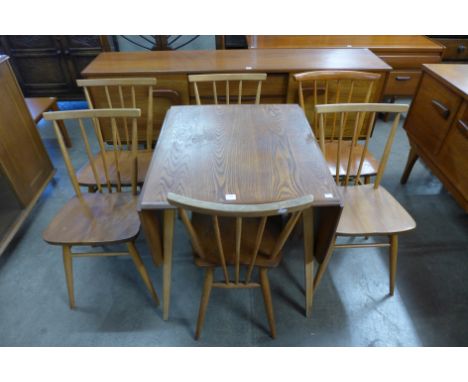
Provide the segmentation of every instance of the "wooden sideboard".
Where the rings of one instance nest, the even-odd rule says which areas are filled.
[[[232,50],[133,52],[103,52],[81,72],[84,78],[148,76],[157,78],[157,89],[165,89],[177,94],[181,104],[196,104],[192,86],[188,82],[188,75],[198,73],[255,72],[264,72],[268,74],[267,79],[262,86],[261,103],[298,103],[298,85],[292,76],[296,73],[313,70],[355,70],[377,72],[382,75],[374,94],[373,101],[380,99],[391,67],[367,49],[264,49],[260,50]],[[158,134],[167,110],[171,105],[170,101],[162,96],[155,98],[154,113],[154,132]],[[254,94],[255,87],[244,86],[243,91],[243,100]],[[200,96],[206,100],[211,92],[210,83],[207,88],[200,88]],[[103,98],[94,100],[99,107],[104,107],[107,101]],[[139,126],[140,136],[144,137],[144,125]],[[110,138],[109,132],[104,128],[105,138]],[[137,98],[146,96],[137,92]],[[219,95],[223,95],[220,88]]]
[[[387,96],[411,96],[415,93],[421,74],[421,65],[425,63],[436,63],[440,62],[444,50],[444,46],[424,36],[382,35],[341,35],[307,36],[248,36],[248,49],[295,48],[368,48],[393,68],[386,82],[383,94]]]
[[[7,56],[0,55],[0,196],[0,255],[21,226],[44,189],[54,174],[54,169],[27,107],[22,93],[8,60]]]
[[[431,64],[423,66],[422,79],[408,114],[404,127],[407,132],[411,147],[407,164],[401,179],[402,184],[406,183],[414,163],[420,157],[440,180],[466,212],[468,212],[468,65],[460,64]]]

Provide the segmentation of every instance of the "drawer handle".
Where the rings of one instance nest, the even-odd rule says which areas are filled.
[[[450,115],[450,110],[442,103],[441,102],[434,99],[433,98],[432,103],[439,111],[443,117],[444,119],[448,119],[448,118]]]
[[[406,81],[411,80],[411,77],[409,76],[398,76],[394,78],[397,80],[395,81]]]
[[[459,125],[459,129],[461,133],[466,137],[464,138],[468,138],[468,126],[462,119],[458,120]]]
[[[463,53],[466,49],[465,45],[462,45],[462,44],[458,46],[457,51],[459,53]]]

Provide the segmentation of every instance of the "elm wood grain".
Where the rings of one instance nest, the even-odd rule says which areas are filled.
[[[220,287],[226,289],[233,289],[262,287],[263,295],[272,338],[276,337],[276,331],[267,270],[276,267],[280,263],[283,247],[305,209],[310,209],[313,203],[313,197],[309,195],[296,199],[262,204],[228,204],[216,203],[198,200],[175,194],[169,192],[168,199],[171,204],[177,206],[183,222],[191,238],[194,250],[195,264],[209,269],[206,274],[204,291],[201,299],[199,315],[195,336],[197,340],[200,335],[209,298],[209,293],[212,287]],[[273,217],[279,218],[285,214],[291,214],[283,228],[274,225]],[[224,281],[213,282],[213,272],[216,267],[221,267],[224,274]],[[252,272],[255,268],[259,268],[260,278],[260,283],[251,281]],[[234,278],[230,277],[228,267],[233,266],[235,270]],[[245,266],[245,278],[241,280],[240,273],[241,266]],[[189,218],[187,211],[192,212],[192,219]]]
[[[468,211],[468,186],[466,161],[463,160],[467,148],[465,130],[464,126],[468,120],[466,113],[468,101],[468,65],[456,64],[423,65],[423,77],[417,94],[409,112],[404,127],[407,132],[411,147],[407,163],[400,182],[405,184],[417,159],[421,158],[441,181],[465,211]]]
[[[2,186],[10,189],[8,193],[17,200],[17,211],[9,220],[11,223],[2,233],[0,237],[0,255],[2,254],[28,217],[42,193],[53,176],[55,172],[49,157],[26,105],[24,97],[11,67],[7,56],[0,55],[0,171],[3,179]]]
[[[50,244],[62,246],[64,263],[70,307],[74,308],[75,304],[72,263],[73,257],[85,257],[130,255],[143,281],[155,303],[159,305],[159,300],[150,280],[148,273],[139,255],[134,243],[140,229],[140,223],[138,213],[136,209],[137,199],[136,194],[137,178],[136,174],[137,168],[137,127],[136,120],[141,114],[139,109],[104,109],[100,110],[90,110],[51,112],[44,113],[44,118],[53,122],[54,128],[70,179],[76,195],[68,201],[55,217],[43,233],[44,240]],[[99,193],[91,194],[81,192],[75,170],[58,125],[57,120],[75,120],[79,124],[88,157]],[[114,161],[117,172],[117,192],[113,193],[109,178],[109,170],[106,160],[102,162],[105,175],[105,180],[109,193],[103,193],[104,187],[99,178],[90,148],[88,134],[84,128],[83,119],[89,119],[95,121],[94,129],[95,137],[100,143],[102,158],[105,158],[98,122],[103,118],[110,118],[113,122]],[[120,176],[119,157],[116,140],[117,136],[116,122],[119,118],[128,119],[131,127],[131,193],[123,193]],[[126,243],[127,252],[96,252],[72,253],[72,246],[100,246]]]
[[[338,113],[339,125],[337,159],[335,178],[344,200],[344,208],[336,232],[336,236],[359,236],[363,237],[374,236],[385,236],[389,238],[390,243],[346,244],[334,244],[332,248],[356,248],[379,247],[390,247],[390,264],[389,291],[390,295],[394,295],[397,256],[398,252],[398,234],[409,231],[415,228],[416,224],[412,218],[406,211],[380,184],[389,156],[401,113],[408,111],[408,105],[388,104],[352,104],[317,105],[315,109],[320,121],[320,134],[319,139],[323,152],[327,149],[324,136],[324,114]],[[360,185],[359,179],[371,136],[369,128],[367,132],[356,175],[354,177],[354,186],[350,185],[352,148],[356,143],[360,127],[356,124],[349,152],[348,166],[344,177],[339,175],[340,159],[345,114],[358,113],[356,121],[363,117],[363,113],[371,113],[371,119],[375,119],[375,113],[396,113],[381,156],[374,184],[370,185]],[[318,286],[323,273],[319,269],[314,287]],[[322,263],[328,263],[331,249]]]
[[[166,117],[139,201],[139,209],[145,231],[151,233],[149,244],[155,264],[160,264],[162,258],[168,288],[170,288],[170,271],[166,271],[172,255],[172,236],[175,211],[167,201],[167,194],[172,192],[203,201],[226,203],[226,194],[236,194],[235,204],[258,204],[296,198],[311,194],[314,198],[314,211],[320,218],[320,226],[311,223],[314,228],[316,240],[307,244],[306,262],[309,270],[314,258],[321,262],[327,252],[337,225],[342,206],[336,187],[308,123],[298,105],[205,105],[172,107]],[[312,287],[306,290],[306,300],[311,303]],[[168,318],[168,309],[163,314]],[[170,291],[164,296],[169,298]],[[305,310],[310,313],[310,306]],[[157,238],[159,233],[163,238]]]
[[[26,103],[29,111],[35,123],[38,123],[42,118],[42,114],[47,111],[58,111],[57,101],[57,97],[36,97],[32,98],[25,98]],[[64,138],[67,148],[72,146],[71,140],[64,124],[60,121],[59,127]]]

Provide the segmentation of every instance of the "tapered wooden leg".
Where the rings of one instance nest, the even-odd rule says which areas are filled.
[[[407,181],[414,165],[419,157],[419,156],[413,148],[411,146],[408,156],[407,162],[404,171],[400,180],[401,185],[402,184],[406,184]]]
[[[304,255],[305,277],[305,281],[306,317],[310,318],[312,309],[313,297],[313,244],[314,246],[313,239],[314,230],[313,223],[313,211],[310,207],[303,212],[303,221],[304,243]]]
[[[322,262],[319,266],[316,274],[314,280],[313,286],[314,294],[327,268],[330,259],[333,253],[334,249],[335,237],[334,237],[331,244],[326,256],[325,257]]]
[[[58,120],[57,123],[60,131],[64,140],[66,147],[72,147],[71,139],[70,138],[67,130],[62,120]],[[51,106],[51,110],[54,111],[59,111],[56,101]]]
[[[89,185],[91,186],[88,186],[88,192],[91,193],[95,193],[97,190],[97,186],[93,185]]]
[[[260,282],[263,296],[268,320],[270,329],[271,337],[274,338],[276,337],[276,328],[274,316],[272,300],[271,293],[268,276],[266,268],[260,268]]]
[[[204,323],[206,311],[208,304],[210,296],[213,283],[214,268],[207,268],[205,275],[204,285],[201,298],[197,323],[195,335],[195,339],[198,340],[200,336],[202,328]]]
[[[155,291],[146,268],[140,256],[134,243],[130,241],[127,245],[130,255],[142,279],[156,304],[159,305],[159,299]]]
[[[69,305],[72,310],[75,306],[74,290],[73,283],[73,272],[72,261],[71,246],[63,246],[63,259],[66,279],[69,298]]]
[[[370,184],[371,182],[371,177],[370,175],[366,175],[365,177],[364,175],[364,184]]]
[[[389,255],[390,271],[390,295],[393,296],[394,294],[395,281],[397,268],[398,244],[398,235],[394,234],[390,236],[390,251]]]
[[[164,211],[163,224],[163,319],[167,320],[169,315],[170,301],[171,280],[172,266],[173,244],[173,239],[175,219],[175,209],[167,209]]]

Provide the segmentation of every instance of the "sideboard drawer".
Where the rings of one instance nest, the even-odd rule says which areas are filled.
[[[446,47],[443,56],[443,60],[468,60],[468,39],[436,39]]]
[[[418,94],[416,96],[405,124],[405,128],[410,136],[414,141],[426,151],[431,154],[435,154],[439,151],[450,126],[463,99],[448,88],[426,73],[424,73]]]
[[[461,109],[462,109],[455,119],[452,125],[442,148],[437,158],[437,162],[444,175],[448,177],[453,185],[459,190],[462,195],[468,195],[468,102],[465,102]]]
[[[384,93],[387,95],[403,96],[406,95],[413,95],[415,92],[421,76],[421,71],[392,71],[389,75]]]
[[[438,54],[379,54],[379,57],[383,60],[394,69],[420,69],[422,64],[437,63],[441,62],[441,56]]]

